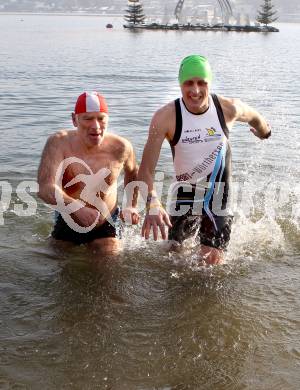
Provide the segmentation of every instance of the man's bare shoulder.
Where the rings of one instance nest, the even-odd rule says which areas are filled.
[[[63,158],[66,154],[68,154],[71,147],[72,141],[76,136],[76,131],[72,130],[61,130],[49,136],[44,147],[43,152],[43,156],[51,156],[51,158],[55,159],[59,159]]]
[[[120,156],[125,156],[132,152],[133,148],[131,142],[127,139],[119,135],[118,135],[111,133],[107,133],[106,136],[106,140],[111,147],[116,151],[117,151]]]
[[[154,113],[151,123],[150,128],[150,134],[152,133],[157,135],[159,133],[162,137],[166,137],[172,139],[175,128],[176,122],[176,116],[175,105],[174,100],[159,109]]]
[[[122,146],[125,148],[129,147],[131,144],[129,140],[119,135],[112,133],[107,133],[106,136],[107,141],[116,145],[117,146]]]
[[[235,98],[229,98],[222,96],[218,95],[218,98],[222,108],[225,118],[226,122],[231,122],[235,120],[238,116],[240,103],[240,100]]]
[[[60,130],[55,133],[49,136],[47,142],[49,144],[57,144],[55,145],[67,143],[72,139],[73,139],[76,133],[76,131],[74,130]]]
[[[153,117],[153,119],[155,119],[158,121],[163,122],[168,121],[171,119],[175,118],[176,113],[175,110],[175,105],[174,101],[168,103],[156,111]]]

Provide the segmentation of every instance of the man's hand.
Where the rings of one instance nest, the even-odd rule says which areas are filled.
[[[145,239],[149,239],[151,228],[153,229],[153,237],[156,242],[158,238],[158,229],[160,229],[161,235],[163,240],[166,240],[167,238],[165,226],[172,227],[172,225],[170,221],[168,213],[160,206],[156,207],[158,208],[153,208],[148,211],[145,217],[145,218],[142,229],[142,235]]]
[[[96,209],[89,207],[86,206],[81,208],[75,212],[73,214],[75,221],[80,225],[84,227],[88,227],[93,225],[94,223],[100,219],[100,212]]]
[[[134,225],[139,223],[140,217],[138,211],[135,207],[127,207],[123,209],[120,214],[121,220],[127,224],[132,224]]]
[[[262,132],[253,127],[250,128],[250,131],[257,137],[262,140],[265,139],[269,138],[271,135],[271,128],[269,124],[266,124],[266,129],[265,127],[264,132],[262,136]]]

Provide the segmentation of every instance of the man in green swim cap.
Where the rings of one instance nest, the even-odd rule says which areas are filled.
[[[181,86],[185,81],[193,78],[194,77],[198,77],[205,81],[209,84],[212,80],[212,71],[210,65],[208,61],[205,57],[198,55],[191,55],[184,58],[180,65],[179,73],[178,78]]]
[[[145,146],[138,176],[140,181],[144,182],[148,185],[147,210],[141,234],[148,240],[151,230],[156,241],[160,230],[163,239],[173,240],[177,247],[188,237],[197,237],[199,241],[199,260],[208,264],[215,264],[222,263],[224,253],[229,242],[233,217],[228,207],[229,203],[231,171],[231,156],[230,145],[228,140],[230,131],[236,121],[248,123],[253,134],[261,139],[267,139],[271,134],[271,130],[265,119],[255,110],[238,99],[227,98],[211,93],[211,85],[213,77],[209,62],[205,57],[198,55],[190,55],[182,60],[178,76],[182,97],[165,105],[154,114],[150,125],[148,139]],[[162,144],[165,139],[169,141],[172,151],[174,168],[177,182],[173,184],[171,201],[168,200],[168,212],[163,208],[153,185],[153,176]]]

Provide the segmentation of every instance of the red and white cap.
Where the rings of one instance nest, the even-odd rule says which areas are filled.
[[[78,97],[75,107],[75,114],[78,114],[90,112],[102,112],[108,114],[108,109],[107,104],[104,97],[97,92],[93,91],[94,92],[85,92]]]

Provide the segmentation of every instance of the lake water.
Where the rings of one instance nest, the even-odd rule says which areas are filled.
[[[65,16],[0,15],[0,116],[0,160],[1,200],[12,197],[0,218],[0,389],[112,389],[116,390],[255,389],[298,390],[300,381],[300,232],[299,221],[300,31],[300,25],[279,24],[280,33],[267,34],[249,33],[152,31],[132,32],[123,29],[121,18]],[[231,132],[234,183],[238,183],[233,231],[225,265],[204,269],[197,266],[195,248],[189,243],[182,254],[169,254],[165,243],[144,242],[140,237],[140,227],[125,228],[123,253],[115,259],[97,259],[84,247],[64,249],[52,243],[49,237],[53,220],[52,212],[38,200],[37,212],[26,216],[26,202],[22,202],[27,181],[31,181],[31,193],[35,197],[33,184],[43,146],[48,136],[60,128],[71,128],[70,113],[77,97],[83,90],[99,90],[106,96],[110,109],[110,130],[128,138],[133,144],[140,162],[151,116],[163,104],[179,96],[177,79],[178,65],[182,58],[192,52],[208,56],[215,73],[213,91],[228,97],[239,97],[263,113],[273,128],[273,137],[262,143],[250,133],[247,125],[237,124]],[[171,154],[167,143],[162,150],[156,172],[164,172],[164,194],[172,180]],[[114,23],[114,30],[105,29],[106,22]]]

